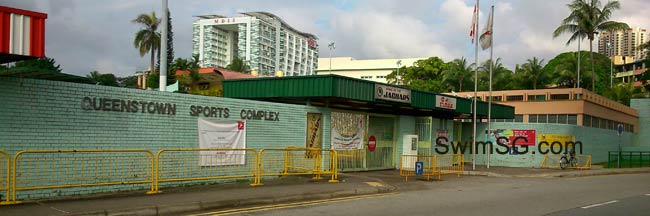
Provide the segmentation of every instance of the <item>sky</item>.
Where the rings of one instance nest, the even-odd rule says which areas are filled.
[[[446,61],[464,57],[473,63],[475,51],[469,36],[474,0],[267,0],[169,0],[174,36],[175,57],[190,58],[192,50],[192,23],[197,15],[215,14],[229,16],[239,16],[240,12],[263,11],[274,13],[298,30],[315,34],[318,38],[320,56],[327,57],[331,53],[326,44],[333,41],[337,45],[331,56],[348,56],[357,59],[430,57],[437,56]],[[162,0],[0,0],[0,5],[47,13],[46,28],[46,56],[53,58],[60,64],[64,72],[84,76],[94,70],[104,73],[112,73],[118,76],[128,76],[149,66],[149,55],[142,57],[133,45],[133,37],[140,27],[130,22],[139,14],[154,11],[161,17]],[[547,62],[559,53],[577,50],[577,44],[565,45],[569,34],[553,39],[552,32],[569,13],[567,6],[570,0],[481,0],[480,5],[479,30],[483,28],[491,5],[495,5],[494,26],[494,58],[500,57],[503,64],[512,70],[516,64],[522,64],[535,56]],[[650,2],[646,0],[621,0],[621,9],[614,12],[611,20],[626,22],[632,27],[650,28],[650,18],[646,15],[650,8]],[[489,50],[479,51],[479,61],[489,60]],[[588,41],[583,41],[581,48],[588,50]],[[594,49],[597,50],[597,42],[593,41]]]

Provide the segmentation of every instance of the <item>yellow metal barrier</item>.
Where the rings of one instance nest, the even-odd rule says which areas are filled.
[[[464,158],[464,154],[445,154],[443,155],[437,155],[436,166],[436,172],[437,172],[439,176],[438,178],[440,179],[440,175],[445,174],[457,174],[459,177],[464,171],[464,165],[465,161]]]
[[[10,204],[10,173],[11,165],[10,167],[11,158],[9,154],[7,152],[0,150],[0,191],[5,191],[4,200],[0,199],[0,205],[3,205]]]
[[[258,181],[261,185],[261,176],[276,176],[299,175],[313,175],[313,179],[322,179],[321,175],[331,175],[331,180],[328,182],[338,182],[338,153],[334,150],[325,150],[313,148],[300,148],[291,147],[287,148],[272,148],[260,150],[258,158],[259,158]]]
[[[148,150],[130,149],[128,150],[27,150],[18,152],[14,157],[12,167],[12,193],[10,204],[21,203],[15,199],[18,191],[65,188],[135,184],[150,184],[152,189],[147,193],[155,193],[155,166],[153,153]]]
[[[429,181],[431,176],[437,175],[436,166],[436,155],[400,155],[400,176],[405,177],[405,181],[408,181],[408,178],[416,176],[415,167],[416,162],[423,162],[423,171],[421,175],[426,177]]]
[[[560,160],[562,155],[560,154],[547,154],[544,158],[540,167],[543,168],[560,169]],[[591,155],[575,155],[575,157],[577,161],[574,166],[570,164],[565,168],[578,169],[589,169],[591,168],[592,160]],[[569,159],[569,157],[567,154],[567,159]]]
[[[156,166],[156,181],[154,191],[159,192],[159,183],[182,181],[192,181],[239,178],[253,178],[252,186],[262,185],[257,177],[258,173],[259,163],[258,152],[254,149],[227,149],[211,148],[207,149],[191,148],[181,148],[179,149],[164,149],[157,152],[156,157],[157,161]]]

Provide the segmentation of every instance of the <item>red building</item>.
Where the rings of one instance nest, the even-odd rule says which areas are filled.
[[[28,59],[45,57],[44,46],[45,48],[45,19],[47,19],[47,14],[14,8],[0,6],[0,63],[5,63]]]

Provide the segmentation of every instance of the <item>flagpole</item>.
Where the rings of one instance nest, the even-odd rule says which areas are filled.
[[[476,0],[476,14],[477,12],[476,18],[476,22],[474,25],[475,33],[474,35],[476,43],[475,46],[475,75],[473,105],[473,128],[472,153],[472,169],[475,170],[476,168],[476,145],[477,115],[477,99],[478,67],[478,34],[476,34],[476,30],[478,30],[479,16],[478,17],[479,0]]]
[[[492,97],[492,83],[493,67],[494,63],[493,58],[493,51],[494,43],[493,45],[494,31],[493,25],[494,15],[494,6],[491,7],[491,11],[490,13],[492,17],[489,18],[492,20],[492,23],[488,23],[491,25],[490,28],[490,54],[489,77],[489,86],[488,113],[488,123],[487,127],[488,141],[491,141],[492,132],[491,127],[491,119]],[[490,148],[487,153],[487,168],[490,168],[490,160],[491,156],[492,146],[490,146]]]

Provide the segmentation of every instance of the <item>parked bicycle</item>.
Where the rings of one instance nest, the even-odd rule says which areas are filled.
[[[560,168],[563,169],[567,168],[568,167],[577,167],[578,163],[578,159],[575,156],[575,151],[573,148],[569,153],[568,157],[565,151],[565,154],[564,152],[560,159]]]

